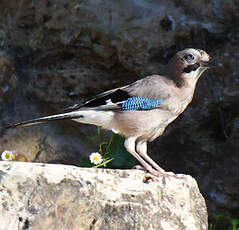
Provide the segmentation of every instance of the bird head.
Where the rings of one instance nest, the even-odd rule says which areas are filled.
[[[208,69],[212,67],[215,67],[219,65],[219,63],[212,59],[210,57],[205,51],[198,49],[188,48],[183,50],[176,53],[176,54],[172,59],[169,64],[170,65],[173,72],[173,77],[178,84],[179,82],[179,85],[183,85],[187,84],[191,85],[191,84],[195,85],[197,81],[203,72]]]

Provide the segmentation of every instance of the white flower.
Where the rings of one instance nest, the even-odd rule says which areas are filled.
[[[91,153],[91,155],[89,156],[91,163],[96,164],[94,165],[100,164],[103,160],[101,154],[97,152],[93,152],[95,153]]]
[[[6,151],[2,152],[1,157],[2,160],[7,161],[11,161],[15,160],[15,152],[14,151],[4,150]]]

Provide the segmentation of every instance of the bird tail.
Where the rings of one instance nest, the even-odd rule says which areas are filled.
[[[65,113],[53,115],[37,118],[20,122],[14,124],[10,124],[4,127],[7,128],[13,128],[23,126],[30,126],[32,125],[41,123],[49,121],[63,120],[68,119],[80,119],[84,117],[83,115],[78,112],[74,111],[74,112]]]

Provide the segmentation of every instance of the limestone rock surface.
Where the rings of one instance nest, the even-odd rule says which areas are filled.
[[[116,170],[85,168],[81,168],[73,166],[33,163],[19,162],[0,162],[0,222],[1,230],[30,229],[34,230],[57,229],[88,230],[92,229],[113,230],[142,229],[149,230],[207,230],[207,211],[204,199],[200,193],[196,182],[191,176],[185,175],[179,175],[179,178],[169,177],[164,179],[160,178],[156,180],[152,179],[146,177],[144,171],[132,170]]]

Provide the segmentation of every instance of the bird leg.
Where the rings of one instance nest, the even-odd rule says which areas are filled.
[[[138,143],[137,141],[136,151],[137,149],[138,154],[152,166],[156,169],[156,174],[155,172],[151,174],[158,176],[175,176],[175,174],[171,172],[167,172],[163,169],[154,161],[148,156],[147,151],[147,142],[143,141],[139,141]]]
[[[127,151],[130,153],[143,165],[144,169],[153,175],[158,177],[161,176],[165,176],[167,173],[156,164],[151,158],[151,161],[154,162],[155,166],[157,165],[158,170],[153,169],[150,164],[145,161],[135,150],[135,145],[136,137],[130,137],[125,139],[124,145]],[[149,155],[148,158],[150,159]]]
[[[158,164],[149,157],[147,153],[147,143],[144,141],[141,141],[137,142],[137,144],[136,149],[140,156],[141,156],[151,165],[158,171],[162,173],[165,173],[165,170],[161,168]]]

